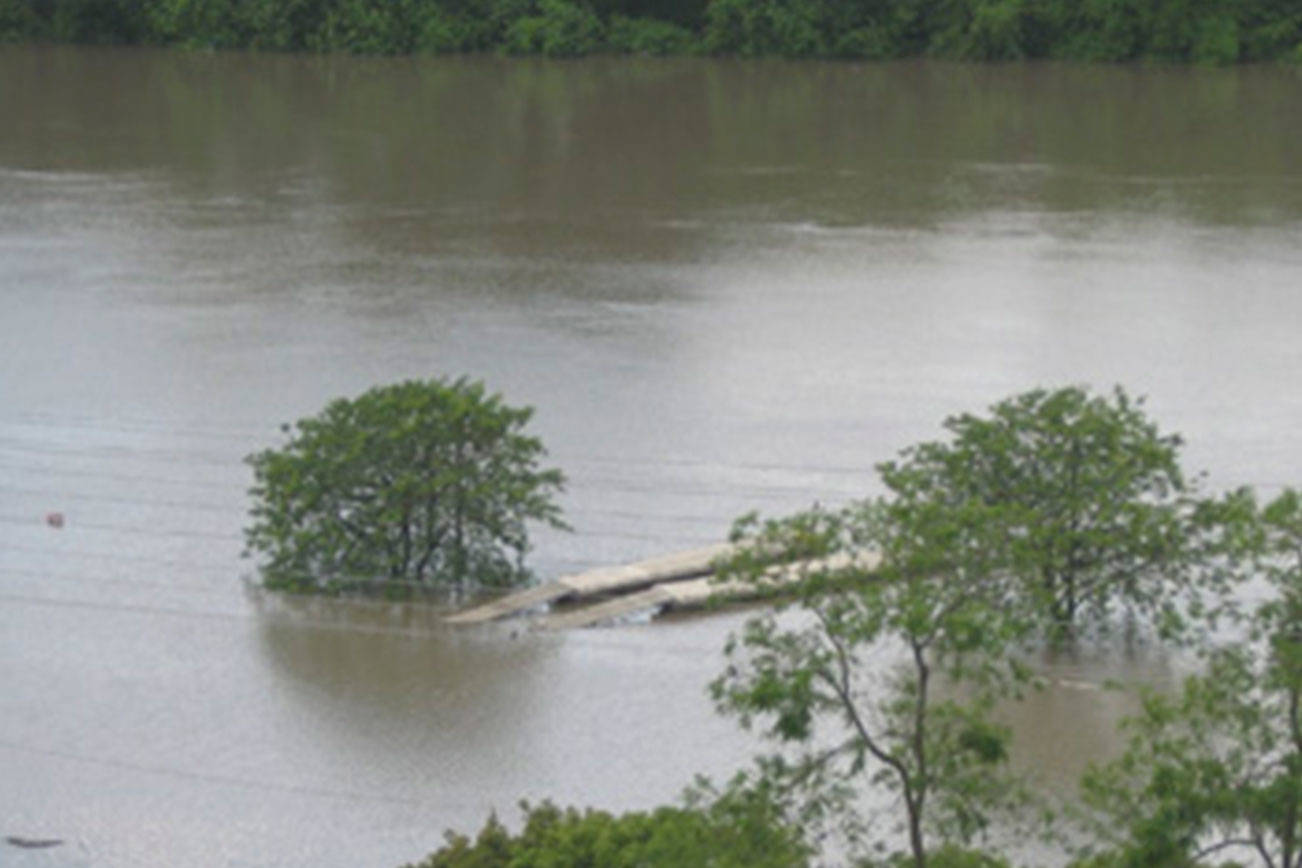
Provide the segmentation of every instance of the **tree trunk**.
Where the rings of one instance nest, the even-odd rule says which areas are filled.
[[[1288,800],[1281,832],[1282,859],[1284,868],[1298,868],[1298,861],[1296,852],[1296,831],[1298,823],[1299,804],[1297,794],[1291,791],[1288,795]],[[1301,698],[1298,689],[1294,688],[1288,691],[1288,712],[1290,729],[1293,743],[1295,761],[1302,761],[1302,729],[1299,724],[1300,704]]]
[[[925,842],[921,826],[920,806],[916,808],[911,800],[907,800],[910,844],[913,854],[913,861],[916,868],[927,868],[927,855],[925,847]]]
[[[922,824],[928,787],[928,761],[926,747],[927,708],[930,670],[923,647],[915,643],[912,649],[918,680],[914,714],[913,750],[917,773],[917,786],[906,789],[906,802],[908,813],[910,844],[913,851],[915,868],[926,868],[927,858]]]

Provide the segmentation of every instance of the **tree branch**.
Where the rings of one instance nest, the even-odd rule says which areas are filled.
[[[1251,838],[1231,838],[1226,839],[1204,848],[1192,854],[1191,859],[1196,862],[1225,849],[1237,846],[1257,848],[1260,842]]]
[[[862,742],[872,756],[895,771],[907,790],[909,778],[907,767],[901,761],[884,750],[868,730],[850,692],[851,679],[849,662],[844,648],[832,632],[825,613],[813,607],[814,613],[822,625],[824,634],[835,653],[838,667],[839,678],[821,667],[815,673],[828,684],[837,696],[848,718]]]

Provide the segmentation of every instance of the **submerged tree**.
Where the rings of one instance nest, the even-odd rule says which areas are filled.
[[[1227,857],[1248,854],[1271,868],[1302,867],[1302,496],[1289,489],[1255,516],[1256,533],[1244,535],[1254,548],[1260,575],[1272,593],[1250,613],[1243,638],[1208,652],[1205,671],[1186,680],[1177,695],[1146,694],[1140,714],[1125,723],[1130,742],[1119,760],[1091,770],[1082,783],[1086,803],[1096,811],[1093,831],[1113,847],[1081,864],[1106,868],[1172,868],[1222,864]],[[1234,496],[1242,504],[1246,494]]]
[[[266,587],[303,591],[334,591],[377,582],[463,589],[514,585],[528,578],[522,559],[528,548],[527,521],[537,521],[561,528],[560,511],[553,498],[564,482],[560,471],[538,467],[545,452],[539,440],[522,432],[533,411],[504,405],[499,395],[488,393],[482,384],[463,380],[410,381],[372,389],[356,398],[334,400],[319,414],[283,428],[293,436],[283,447],[252,454],[247,460],[254,472],[252,522],[245,530],[247,553],[262,556],[261,571]]]
[[[1176,632],[1182,624],[1180,603],[1191,601],[1193,555],[1191,524],[1195,502],[1179,463],[1180,437],[1161,433],[1137,401],[1118,386],[1110,396],[1093,396],[1080,387],[1034,390],[993,405],[988,416],[962,414],[945,420],[951,440],[923,443],[905,450],[898,459],[878,466],[889,493],[890,508],[907,524],[909,512],[982,507],[1001,568],[1019,581],[1026,610],[1036,614],[1045,633],[1058,639],[1088,627],[1107,627],[1120,609],[1145,618],[1160,631]]]
[[[1032,391],[994,405],[988,416],[959,415],[944,422],[952,439],[916,445],[878,467],[887,494],[836,513],[814,510],[760,525],[750,518],[737,527],[746,545],[722,569],[722,577],[770,589],[786,569],[786,603],[753,619],[728,643],[729,667],[712,687],[719,708],[789,747],[761,762],[766,773],[803,798],[804,820],[855,819],[855,791],[884,786],[899,796],[906,849],[895,858],[922,868],[939,853],[936,842],[965,844],[985,831],[991,815],[1016,793],[1003,768],[1007,733],[988,717],[994,701],[1016,693],[1029,677],[1014,655],[1025,642],[1071,639],[1087,628],[1105,632],[1121,615],[1146,621],[1161,636],[1185,636],[1188,625],[1211,612],[1208,590],[1224,590],[1235,505],[1196,500],[1178,464],[1179,437],[1162,434],[1122,388],[1102,397],[1076,388]]]

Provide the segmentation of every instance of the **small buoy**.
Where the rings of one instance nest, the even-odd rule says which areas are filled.
[[[53,528],[63,528],[65,520],[63,513],[59,512],[51,512],[46,515],[45,520],[48,525]]]

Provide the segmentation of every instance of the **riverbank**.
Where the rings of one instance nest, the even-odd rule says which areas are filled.
[[[180,45],[193,48],[393,54],[499,53],[567,57],[601,54],[766,56],[862,60],[926,57],[979,61],[1050,59],[1089,62],[1147,61],[1217,65],[1251,62],[1302,63],[1302,13],[1265,0],[1124,0],[1104,5],[1061,0],[888,0],[874,3],[825,0],[342,0],[290,3],[279,0],[214,0],[202,4],[173,0],[0,0],[0,42]]]

